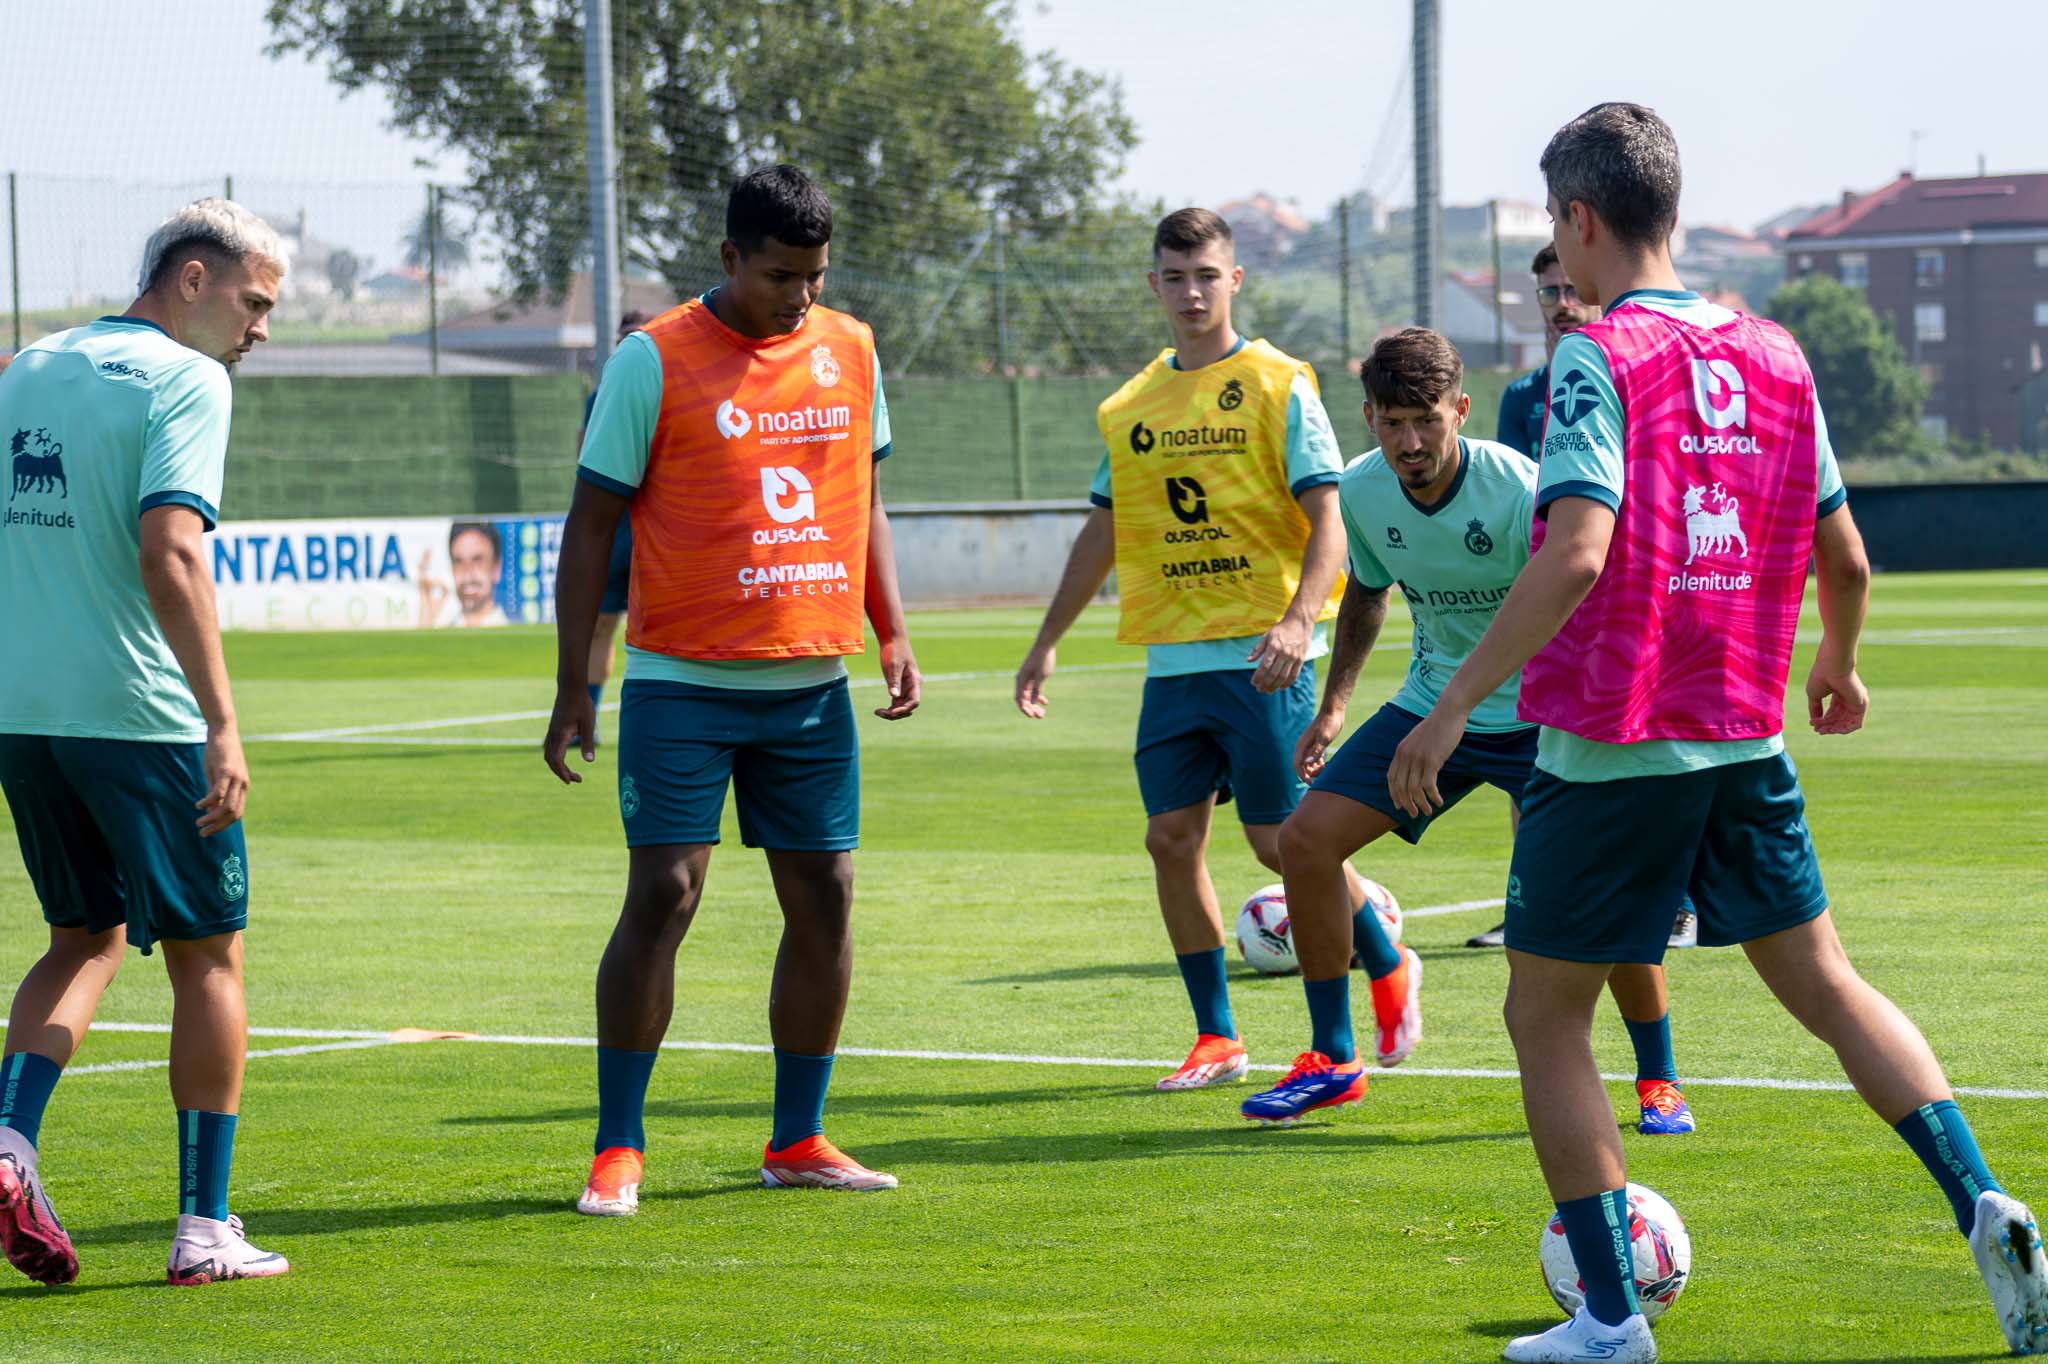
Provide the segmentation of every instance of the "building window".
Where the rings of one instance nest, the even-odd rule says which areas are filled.
[[[1939,303],[1921,303],[1914,306],[1914,329],[1916,340],[1923,342],[1936,342],[1945,340],[1945,306]]]
[[[2034,261],[2037,268],[2048,269],[2048,244],[2035,247]]]
[[[1938,442],[1946,442],[1948,435],[1948,422],[1945,416],[1937,414],[1922,415],[1920,422],[1920,428],[1924,436]]]
[[[1843,286],[1865,290],[1868,286],[1868,256],[1864,253],[1854,253],[1844,252],[1838,258],[1838,277]]]
[[[2037,301],[2034,306],[2034,324],[2038,327],[2048,327],[2048,301]]]
[[[1914,273],[1916,284],[1924,288],[1937,288],[1943,284],[1945,276],[1945,253],[1939,249],[1915,251],[1914,256]]]
[[[1813,258],[1810,254],[1801,254],[1796,257],[1796,267],[1802,273],[1811,271],[1814,263]],[[2037,248],[2037,264],[2048,269],[2048,247]]]

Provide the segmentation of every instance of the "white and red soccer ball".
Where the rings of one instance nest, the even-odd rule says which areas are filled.
[[[1261,888],[1245,901],[1237,917],[1236,934],[1241,956],[1254,970],[1267,975],[1289,975],[1300,969],[1292,940],[1284,885],[1274,884]],[[1367,896],[1390,940],[1399,943],[1402,931],[1402,913],[1393,895],[1376,882],[1361,878]]]
[[[1653,1323],[1676,1302],[1690,1275],[1692,1257],[1689,1236],[1678,1213],[1667,1200],[1644,1186],[1629,1182],[1626,1193],[1630,1209],[1629,1232],[1637,1297],[1644,1317]],[[1553,1211],[1541,1236],[1540,1261],[1546,1286],[1559,1307],[1569,1314],[1575,1313],[1584,1301],[1582,1281],[1563,1229],[1561,1218]]]

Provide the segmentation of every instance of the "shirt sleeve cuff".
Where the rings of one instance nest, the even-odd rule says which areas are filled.
[[[144,496],[139,503],[138,516],[158,507],[167,506],[186,506],[196,511],[202,516],[205,531],[211,532],[217,527],[217,509],[197,494],[186,491],[162,491]]]
[[[578,478],[599,488],[625,498],[634,498],[638,489],[580,464],[577,469]]]
[[[1111,498],[1090,490],[1089,501],[1092,506],[1107,509],[1113,509],[1113,502]]]
[[[872,452],[872,460],[878,462],[888,457],[893,450],[893,442],[889,442]]]
[[[1837,489],[1817,504],[1816,520],[1822,519],[1846,505],[1847,499],[1846,487]]]
[[[1290,487],[1290,492],[1297,500],[1307,491],[1316,487],[1339,482],[1341,478],[1341,472],[1325,470],[1307,475],[1293,482]]]
[[[1613,490],[1601,484],[1587,480],[1571,480],[1561,482],[1548,488],[1539,490],[1536,511],[1537,517],[1546,517],[1549,506],[1560,498],[1573,496],[1586,498],[1606,506],[1610,511],[1618,513],[1620,498]]]

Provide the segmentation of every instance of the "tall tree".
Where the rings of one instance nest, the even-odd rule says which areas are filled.
[[[817,177],[835,202],[834,289],[842,301],[885,303],[893,292],[911,330],[918,309],[900,298],[906,276],[940,272],[963,256],[995,210],[1043,242],[1088,219],[1136,136],[1115,81],[1024,50],[1014,35],[1010,0],[786,0],[773,4],[733,4],[726,0],[639,0],[614,6],[613,49],[622,232],[629,264],[656,272],[680,293],[715,278],[726,188],[749,167],[791,160]],[[490,224],[518,293],[560,292],[570,272],[589,259],[581,0],[270,0],[271,51],[323,58],[343,88],[381,87],[392,102],[394,125],[466,157],[473,179],[464,196]]]
[[[1791,332],[1807,355],[1834,448],[1846,456],[1912,453],[1926,445],[1917,424],[1926,395],[1925,380],[1908,362],[1893,335],[1872,310],[1862,293],[1823,275],[1812,275],[1781,288],[1763,311]]]
[[[444,273],[462,270],[470,261],[470,249],[466,233],[454,224],[447,209],[447,200],[444,194],[436,198],[434,212],[423,207],[413,226],[404,237],[406,265],[424,270],[432,257],[438,269]],[[435,221],[430,224],[430,215]]]

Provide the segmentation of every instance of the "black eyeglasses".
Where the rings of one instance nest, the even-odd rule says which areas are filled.
[[[1571,282],[1563,285],[1541,285],[1535,291],[1535,295],[1540,304],[1547,307],[1554,305],[1564,296],[1574,303],[1582,302],[1581,296]]]

